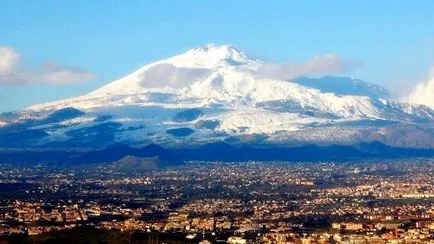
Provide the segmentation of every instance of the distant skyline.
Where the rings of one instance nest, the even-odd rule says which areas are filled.
[[[92,1],[78,0],[74,1],[34,0],[23,1],[3,0],[0,5],[0,111],[9,111],[23,108],[30,105],[84,94],[132,72],[145,64],[179,54],[189,49],[210,44],[229,44],[257,58],[280,63],[304,63],[316,58],[331,55],[358,65],[352,69],[333,75],[349,76],[385,86],[398,96],[408,93],[409,89],[418,83],[428,79],[430,68],[434,63],[434,14],[434,1],[221,1]]]

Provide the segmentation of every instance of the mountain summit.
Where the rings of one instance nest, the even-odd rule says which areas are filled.
[[[355,79],[342,77],[302,78],[291,80],[280,80],[269,77],[260,72],[267,63],[253,58],[230,46],[207,45],[203,47],[192,49],[182,54],[146,65],[134,72],[83,96],[30,107],[21,113],[0,116],[1,133],[12,133],[18,142],[30,145],[97,146],[118,142],[133,144],[159,143],[174,146],[203,144],[222,140],[232,143],[292,144],[317,143],[329,143],[350,144],[362,141],[380,141],[391,145],[408,146],[409,142],[397,136],[402,128],[407,132],[418,130],[431,131],[434,111],[425,106],[399,103],[388,100],[389,94],[385,88]],[[21,142],[11,129],[17,126],[31,137]],[[430,131],[416,147],[434,147]],[[56,114],[57,121],[46,120]],[[58,113],[65,110],[69,113]],[[58,114],[66,115],[59,118]]]
[[[290,102],[301,109],[312,108],[328,113],[335,114],[339,117],[350,117],[354,116],[376,118],[381,118],[380,111],[370,104],[369,97],[378,98],[373,89],[363,93],[359,93],[351,90],[344,94],[340,93],[339,88],[344,88],[354,82],[342,79],[338,84],[328,81],[320,86],[314,86],[313,83],[320,84],[321,80],[307,84],[301,80],[290,81],[270,79],[259,73],[261,68],[267,64],[262,61],[251,58],[242,52],[228,45],[208,45],[206,46],[189,50],[183,54],[149,64],[128,75],[84,96],[52,103],[33,106],[29,110],[50,110],[64,108],[73,103],[75,108],[90,111],[108,107],[119,107],[128,105],[143,106],[155,105],[169,108],[176,108],[209,107],[217,105],[228,108],[239,107],[253,107],[262,106],[268,103],[286,100],[285,103]],[[369,87],[374,85],[358,81],[359,86]],[[378,90],[384,89],[377,86]]]

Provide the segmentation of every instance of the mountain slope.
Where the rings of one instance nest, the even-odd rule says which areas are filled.
[[[17,137],[12,146],[65,147],[103,147],[115,142],[138,145],[156,143],[172,147],[194,146],[222,140],[233,143],[300,144],[318,143],[349,144],[360,142],[362,135],[383,134],[391,123],[398,127],[414,124],[422,124],[425,131],[433,131],[434,110],[422,105],[406,104],[389,101],[387,90],[379,86],[348,78],[328,77],[314,79],[300,78],[293,81],[271,79],[264,76],[258,72],[267,63],[250,57],[233,47],[209,45],[204,47],[193,49],[179,55],[149,64],[126,76],[83,96],[33,106],[20,113],[0,115],[0,134],[9,135],[14,128],[19,128],[29,137],[20,141],[19,132],[12,134]],[[428,147],[432,144],[415,142],[415,146],[424,145]],[[384,140],[391,143],[402,140]],[[55,121],[53,117],[63,117]],[[432,140],[430,136],[423,140]]]

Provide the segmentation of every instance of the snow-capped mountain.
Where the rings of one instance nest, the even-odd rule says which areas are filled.
[[[278,80],[265,77],[259,72],[266,62],[249,57],[244,53],[230,46],[209,45],[201,48],[192,49],[180,55],[146,65],[138,70],[118,80],[112,82],[86,95],[45,104],[35,105],[17,114],[3,114],[0,118],[0,133],[5,133],[13,139],[2,146],[26,144],[44,146],[99,146],[119,141],[134,144],[148,144],[152,142],[169,145],[203,144],[208,142],[224,140],[233,143],[272,143],[285,144],[312,143],[340,143],[349,144],[361,141],[378,140],[389,141],[388,136],[401,128],[396,124],[404,124],[408,127],[428,131],[427,136],[433,138],[432,127],[434,119],[434,111],[426,106],[400,103],[389,101],[389,92],[384,88],[355,79],[334,77],[312,78],[301,78],[293,80]],[[423,138],[427,143],[418,147],[434,147],[434,142]],[[22,139],[10,129],[14,128],[26,139]],[[405,140],[398,140],[397,146],[408,146],[400,144]]]

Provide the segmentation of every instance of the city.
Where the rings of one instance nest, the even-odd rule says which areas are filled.
[[[73,167],[61,168],[48,165],[21,166],[1,164],[0,183],[1,206],[0,211],[0,240],[26,236],[33,236],[85,227],[127,233],[142,233],[161,237],[171,234],[173,239],[191,243],[212,243],[217,242],[244,243],[391,243],[404,240],[410,243],[425,243],[434,237],[434,160],[421,158],[390,160],[366,160],[359,162],[232,162],[189,162],[182,166],[152,171],[134,172],[114,172],[103,166]]]

